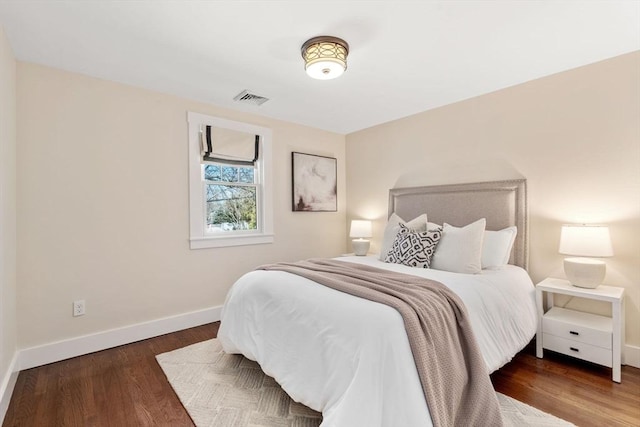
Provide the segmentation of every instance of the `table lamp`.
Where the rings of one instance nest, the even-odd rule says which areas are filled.
[[[350,230],[350,237],[353,238],[352,243],[352,247],[355,255],[360,256],[366,255],[370,246],[370,242],[368,238],[372,237],[372,225],[371,221],[365,220],[352,220]]]
[[[564,270],[568,280],[575,286],[586,288],[596,288],[603,282],[606,271],[606,263],[602,260],[595,259],[591,257],[608,257],[613,256],[613,252],[609,230],[608,226],[579,224],[562,225],[559,249],[560,254],[576,256],[564,259]]]

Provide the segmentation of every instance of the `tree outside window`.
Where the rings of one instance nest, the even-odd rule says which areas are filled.
[[[251,167],[240,167],[217,164],[206,164],[203,169],[206,192],[206,215],[207,231],[212,233],[243,230],[254,230],[258,229],[257,206],[257,186],[255,180],[255,169]]]

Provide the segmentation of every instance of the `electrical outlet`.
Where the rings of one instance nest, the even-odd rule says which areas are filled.
[[[73,315],[74,317],[81,316],[85,314],[85,300],[77,300],[73,302]]]

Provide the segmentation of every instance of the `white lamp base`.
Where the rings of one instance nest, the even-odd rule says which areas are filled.
[[[564,270],[567,278],[574,286],[593,289],[598,287],[603,282],[606,271],[606,263],[603,261],[587,258],[564,258]]]
[[[364,256],[368,253],[370,246],[370,241],[365,239],[356,239],[352,240],[352,247],[355,255],[360,256]]]

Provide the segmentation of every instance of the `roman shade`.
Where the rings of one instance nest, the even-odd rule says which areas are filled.
[[[214,127],[207,125],[201,132],[201,139],[202,157],[203,163],[213,162],[234,165],[240,165],[255,166],[259,156],[259,135],[255,135],[224,128]]]

